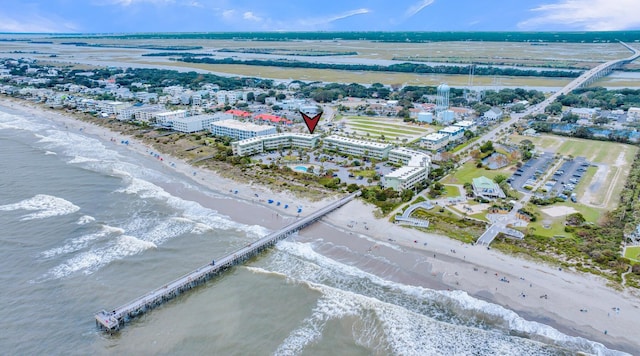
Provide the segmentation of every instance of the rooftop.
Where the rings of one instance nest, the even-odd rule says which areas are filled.
[[[416,173],[421,170],[424,170],[424,167],[410,166],[402,166],[396,170],[386,175],[385,178],[400,178],[398,179],[406,178]]]
[[[381,149],[385,149],[391,146],[390,144],[367,141],[354,139],[341,136],[333,135],[332,135],[328,137],[324,140],[332,140],[340,142],[363,146],[373,147]]]
[[[271,134],[262,136],[254,137],[238,141],[238,144],[249,144],[265,140],[272,139],[288,137],[295,138],[302,138],[307,139],[320,138],[320,134],[315,134],[293,133],[278,133],[276,134]]]
[[[474,125],[476,124],[472,121],[468,120],[462,120],[464,121],[460,121],[454,124],[454,126],[463,127],[469,127]]]
[[[484,176],[480,176],[482,177],[472,178],[473,184],[474,186],[480,189],[493,189],[496,185],[496,183],[492,180]]]
[[[223,120],[212,123],[212,126],[216,126],[223,127],[240,130],[253,131],[262,131],[274,128],[273,126],[267,125],[259,125],[251,123],[241,122],[236,120],[226,119],[228,120]]]
[[[430,133],[422,138],[422,140],[427,141],[439,141],[447,138],[448,136],[447,134],[439,133]]]
[[[448,126],[439,130],[439,133],[445,133],[454,134],[459,132],[464,129],[463,127],[455,126]]]
[[[252,114],[246,111],[234,109],[230,109],[225,112],[233,115],[236,116],[246,117],[250,117],[251,115]]]

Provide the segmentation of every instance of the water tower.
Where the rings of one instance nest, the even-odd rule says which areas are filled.
[[[443,83],[437,87],[436,109],[435,107],[436,115],[437,115],[449,108],[449,96],[450,88],[447,84]]]

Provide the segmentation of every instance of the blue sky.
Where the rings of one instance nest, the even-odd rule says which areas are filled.
[[[2,0],[0,8],[0,32],[150,32],[311,31],[317,30],[328,31],[489,31],[640,30],[640,0],[388,0],[313,1],[307,0],[56,0]]]

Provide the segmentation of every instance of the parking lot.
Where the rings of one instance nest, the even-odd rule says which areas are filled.
[[[518,168],[508,180],[512,187],[512,188],[522,192],[531,192],[523,187],[527,186],[533,186],[538,178],[546,172],[552,166],[554,154],[550,153],[544,153],[538,157],[533,158],[526,162],[522,167]]]
[[[585,157],[578,157],[571,160],[566,160],[559,169],[555,171],[552,177],[545,185],[549,193],[549,196],[556,196],[564,199],[568,199],[578,183],[579,183],[590,164]],[[563,194],[565,191],[570,195]]]

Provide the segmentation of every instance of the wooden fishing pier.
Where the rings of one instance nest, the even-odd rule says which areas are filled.
[[[222,258],[213,260],[207,264],[164,285],[111,311],[102,310],[95,315],[96,325],[102,329],[111,332],[116,332],[130,320],[147,312],[203,283],[230,268],[236,265],[241,264],[265,250],[273,246],[279,241],[317,221],[327,214],[342,206],[360,195],[359,191],[349,195],[289,224],[281,229],[270,234]]]

